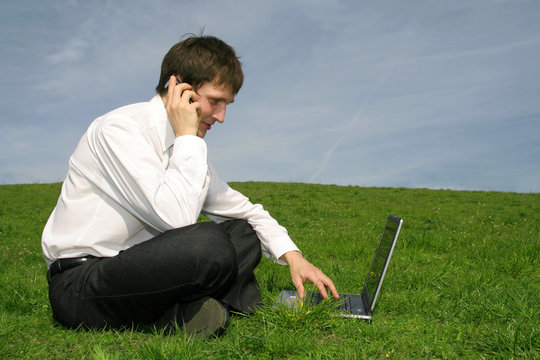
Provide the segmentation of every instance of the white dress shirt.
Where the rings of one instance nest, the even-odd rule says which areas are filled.
[[[204,139],[194,136],[181,136],[176,138],[161,97],[157,95],[149,102],[133,104],[115,110],[96,119],[87,130],[70,159],[68,171],[58,202],[43,231],[42,246],[44,256],[48,264],[59,258],[67,258],[88,255],[107,257],[115,256],[121,251],[151,238],[167,230],[186,226],[196,222],[201,212],[211,220],[219,223],[229,219],[245,219],[251,224],[260,239],[263,253],[277,261],[286,252],[298,249],[288,235],[287,231],[259,205],[251,203],[247,197],[232,189],[218,177],[215,170],[207,161],[207,148]]]

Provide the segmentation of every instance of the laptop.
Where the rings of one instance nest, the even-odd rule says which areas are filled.
[[[359,294],[339,294],[340,298],[340,304],[337,309],[340,313],[340,316],[367,320],[371,320],[373,311],[377,300],[380,294],[382,284],[398,237],[402,226],[403,220],[397,216],[389,215],[381,236],[361,293]],[[276,302],[292,307],[299,306],[301,301],[297,296],[297,292],[293,290],[282,290]],[[311,302],[314,306],[324,300],[319,292],[308,292],[305,297],[304,302]]]

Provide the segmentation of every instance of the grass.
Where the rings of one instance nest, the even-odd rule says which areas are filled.
[[[56,202],[61,184],[0,185],[0,359],[408,359],[535,359],[540,357],[540,268],[538,263],[540,247],[540,194],[530,194],[391,188],[368,188],[279,183],[235,183],[231,185],[265,207],[289,232],[306,256],[332,278],[341,292],[355,292],[362,284],[387,213],[404,217],[404,227],[388,272],[372,323],[332,317],[331,304],[291,311],[272,306],[281,288],[292,288],[287,268],[264,258],[257,271],[265,304],[254,316],[235,316],[227,333],[218,339],[198,340],[181,333],[169,336],[156,331],[141,330],[111,331],[76,331],[63,329],[52,319],[47,297],[46,267],[41,255],[40,242],[41,231]]]

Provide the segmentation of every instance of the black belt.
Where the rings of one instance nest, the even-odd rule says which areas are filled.
[[[55,276],[69,269],[73,268],[82,264],[86,261],[95,257],[91,256],[84,256],[86,257],[71,258],[59,259],[52,263],[49,268],[47,274],[49,281]]]

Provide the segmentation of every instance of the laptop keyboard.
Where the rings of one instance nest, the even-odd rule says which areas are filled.
[[[337,310],[348,311],[352,310],[351,309],[351,305],[349,296],[341,295],[340,293],[340,301],[341,301],[340,305],[336,307]],[[324,298],[323,297],[320,293],[311,293],[307,294],[311,297],[312,304],[316,305],[322,302]]]

